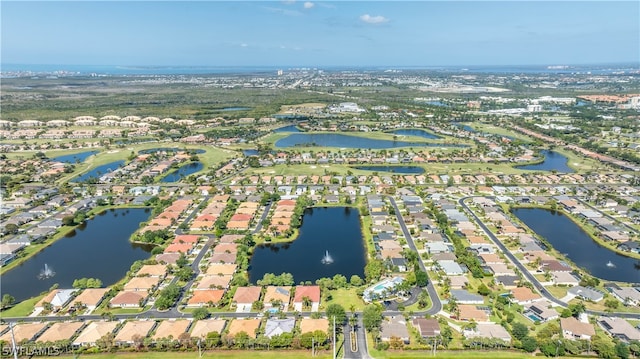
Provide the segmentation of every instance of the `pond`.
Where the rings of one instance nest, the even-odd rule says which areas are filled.
[[[299,133],[297,134],[292,134],[275,142],[275,148],[284,148],[300,146],[303,147],[311,147],[315,146],[324,147],[352,148],[367,149],[385,149],[403,147],[469,147],[465,145],[417,142],[400,141],[377,139],[339,134],[329,134],[321,133],[317,134]]]
[[[259,151],[256,149],[246,149],[242,151],[243,155],[247,157],[253,156],[257,156],[259,155]]]
[[[175,152],[181,152],[185,151],[188,153],[192,153],[201,154],[207,152],[203,149],[188,149],[184,148],[168,147],[160,147],[162,148],[158,148],[144,149],[137,152],[140,154],[149,154],[157,152],[168,152],[166,153]]]
[[[76,182],[82,182],[86,181],[91,178],[99,179],[103,175],[116,169],[125,164],[125,160],[119,160],[117,161],[111,162],[94,168],[88,172],[76,177],[71,181]]]
[[[425,172],[424,168],[417,166],[354,166],[355,169],[370,171],[387,172],[406,174],[421,174]]]
[[[83,162],[89,157],[95,154],[99,153],[99,151],[97,150],[94,150],[90,151],[80,152],[78,153],[58,156],[50,159],[55,162],[76,163],[80,163]]]
[[[151,210],[147,208],[133,208],[129,209],[112,209],[104,212],[87,221],[84,225],[47,247],[24,263],[7,272],[0,277],[3,293],[7,293],[15,297],[18,302],[47,291],[56,282],[60,288],[71,288],[74,280],[85,277],[101,279],[103,286],[109,286],[122,279],[134,261],[149,258],[152,247],[146,245],[134,244],[129,241],[130,236],[139,228],[139,224],[150,217]],[[46,264],[55,273],[53,277],[45,279],[37,278]]]
[[[421,129],[399,129],[401,130],[397,130],[391,131],[395,134],[402,136],[416,136],[428,139],[441,139],[442,137]]]
[[[638,260],[616,253],[600,245],[569,218],[560,212],[553,212],[549,210],[536,208],[521,208],[513,210],[513,214],[536,233],[543,237],[558,251],[563,254],[577,265],[586,270],[593,276],[606,280],[640,283],[640,270],[637,266]],[[607,265],[610,262],[613,266]]]
[[[272,131],[275,133],[290,132],[301,132],[296,125],[288,125],[290,126],[286,126],[278,128]]]
[[[247,111],[251,110],[251,107],[223,107],[225,108],[221,108],[214,110],[217,111]]]
[[[473,133],[477,131],[472,127],[468,125],[461,123],[454,123],[452,124],[460,128],[465,131]]]
[[[540,152],[544,157],[544,161],[540,163],[531,165],[515,166],[515,168],[526,170],[549,171],[554,171],[565,173],[572,173],[575,171],[570,167],[568,165],[568,158],[560,153],[553,151],[544,150]]]
[[[191,174],[195,173],[203,169],[203,164],[200,162],[192,162],[182,166],[175,171],[170,173],[161,179],[161,182],[167,183],[172,182],[177,182]]]
[[[364,269],[366,262],[366,253],[361,231],[359,213],[357,209],[349,207],[313,207],[305,210],[298,237],[293,242],[285,243],[260,245],[255,248],[254,253],[250,261],[249,278],[252,283],[263,278],[265,273],[273,273],[277,275],[287,272],[292,274],[296,283],[303,281],[313,281],[325,277],[332,277],[336,274],[342,274],[349,280],[354,273],[364,279]],[[328,252],[331,262],[325,264],[323,260]]]

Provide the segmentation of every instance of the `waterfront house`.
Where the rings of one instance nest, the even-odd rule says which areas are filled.
[[[263,300],[265,309],[268,310],[272,309],[280,311],[287,311],[289,305],[290,299],[291,287],[287,286],[267,286]]]
[[[608,288],[608,289],[614,297],[624,303],[625,305],[636,306],[640,305],[640,291],[638,287],[620,287],[616,286],[612,286]]]
[[[54,289],[45,296],[35,304],[35,310],[40,311],[44,310],[47,304],[46,303],[50,304],[53,310],[57,311],[63,307],[73,299],[74,289]]]
[[[73,299],[69,305],[69,308],[71,308],[80,303],[81,303],[85,306],[88,313],[90,313],[97,308],[104,298],[104,297],[109,290],[108,288],[87,288],[82,291],[77,297]]]
[[[310,311],[315,312],[319,311],[320,299],[320,286],[296,286],[295,290],[295,294],[293,302],[294,308],[298,312],[306,311],[302,309],[308,309],[304,307],[305,298],[308,298],[310,305]]]
[[[232,301],[232,306],[236,306],[236,312],[250,312],[252,308],[253,303],[259,300],[260,298],[262,288],[257,286],[252,286],[248,287],[239,287],[237,288]]]
[[[149,276],[145,277],[134,277],[129,280],[124,286],[124,291],[139,291],[150,292],[154,290],[158,285],[161,281],[161,278],[156,276]]]
[[[587,288],[579,285],[573,287],[569,289],[567,293],[576,297],[586,300],[590,301],[597,302],[601,301],[604,297],[603,293],[591,288]]]

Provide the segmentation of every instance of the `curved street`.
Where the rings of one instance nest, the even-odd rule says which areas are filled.
[[[428,310],[416,312],[417,315],[426,315],[424,314],[434,315],[442,310],[442,304],[435,288],[430,278],[429,277],[429,282],[424,289],[428,292],[432,305]],[[405,238],[410,249],[418,253],[417,248],[406,225],[395,200],[392,196],[385,196],[390,202],[394,209],[396,217]],[[418,262],[421,270],[428,272],[420,256],[418,254]],[[394,315],[399,312],[394,311],[384,312],[389,315]],[[412,296],[417,302],[417,295],[412,290]]]
[[[476,214],[468,206],[465,202],[468,199],[476,197],[488,198],[492,198],[494,197],[482,196],[466,196],[458,200],[458,204],[460,204],[468,214],[472,216],[475,221],[491,240],[520,271],[525,278],[530,282],[534,284],[534,286],[539,293],[551,302],[563,307],[567,307],[568,303],[562,301],[553,296],[535,277],[492,232]],[[599,316],[613,316],[631,319],[640,319],[640,313],[612,312],[605,312],[586,310],[585,312],[590,315]]]

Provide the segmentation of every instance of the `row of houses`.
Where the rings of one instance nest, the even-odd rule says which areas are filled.
[[[0,324],[0,340],[11,344],[12,336],[17,344],[24,344],[29,342],[40,343],[48,343],[66,340],[70,341],[74,347],[94,346],[109,333],[114,333],[114,344],[120,346],[129,346],[145,338],[150,338],[153,344],[166,339],[177,340],[187,338],[193,338],[206,339],[208,334],[214,332],[221,334],[223,333],[232,338],[243,332],[254,338],[258,337],[258,332],[262,332],[264,336],[270,338],[285,333],[291,333],[296,329],[302,334],[313,332],[318,330],[327,333],[329,326],[329,321],[324,318],[304,318],[298,319],[292,317],[283,319],[269,318],[265,320],[251,318],[230,320],[220,319],[207,319],[195,321],[188,319],[150,320],[112,321],[94,321],[87,323],[82,321],[19,323],[10,328],[8,324]]]

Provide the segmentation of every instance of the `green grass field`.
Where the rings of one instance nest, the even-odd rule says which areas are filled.
[[[295,351],[237,350],[218,350],[216,351],[207,351],[203,352],[202,358],[242,359],[247,358],[254,358],[258,356],[263,359],[298,358],[303,358],[312,357],[310,351]],[[77,356],[61,356],[61,358],[70,358],[123,359],[130,358],[142,359],[199,358],[197,350],[188,352],[123,352],[104,354],[81,354]],[[438,351],[435,357],[444,359],[451,358],[494,358],[498,359],[505,358],[513,359],[526,358],[532,358],[531,354],[522,353],[513,351]],[[376,359],[411,358],[425,358],[433,356],[430,351],[382,351],[370,350],[371,357]],[[331,358],[331,352],[325,353],[318,353],[312,358]]]
[[[44,297],[45,294],[25,300],[6,310],[0,312],[0,317],[6,318],[11,317],[20,317],[27,316],[33,312],[35,305],[40,299]]]

